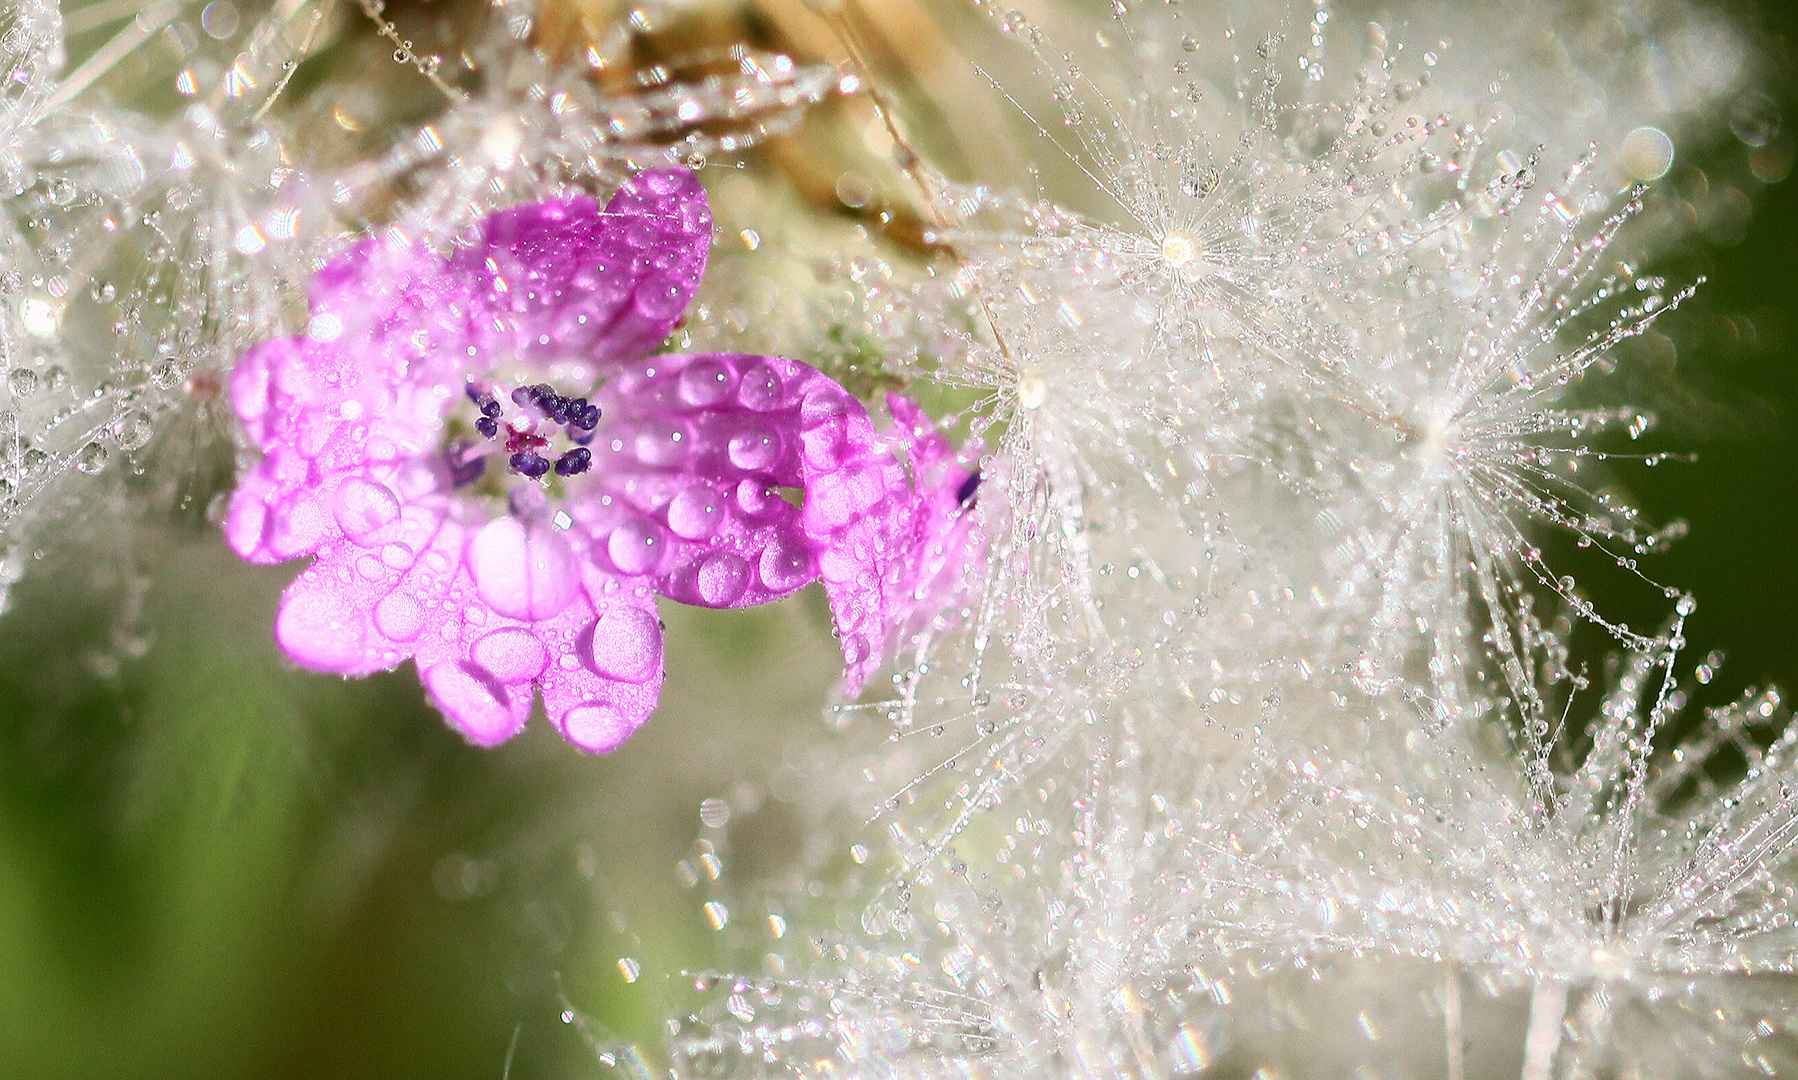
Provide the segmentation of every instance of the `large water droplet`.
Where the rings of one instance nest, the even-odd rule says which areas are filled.
[[[752,471],[766,470],[776,461],[782,449],[782,438],[773,428],[759,423],[753,423],[729,438],[727,445],[727,452],[732,464],[741,469]]]
[[[749,564],[735,552],[721,551],[712,554],[701,564],[696,577],[696,588],[703,601],[708,605],[716,607],[728,606],[740,598],[747,588],[750,578]]]
[[[759,564],[759,573],[763,585],[772,592],[783,593],[804,585],[817,574],[809,545],[800,536],[778,533],[764,549]]]
[[[74,467],[83,474],[96,474],[103,470],[107,462],[108,452],[105,446],[97,442],[89,442],[76,452],[73,459]]]
[[[135,451],[148,444],[154,433],[154,426],[148,415],[140,410],[132,412],[115,423],[115,439],[122,448],[128,451]]]
[[[394,641],[403,643],[415,640],[423,629],[425,618],[425,612],[421,605],[410,596],[396,592],[384,597],[376,606],[374,613],[375,626],[382,634]]]
[[[660,563],[667,546],[665,534],[659,526],[645,519],[637,518],[626,523],[613,531],[607,540],[607,554],[613,564],[619,571],[628,575],[645,575],[653,573]]]
[[[771,366],[761,362],[744,374],[738,389],[738,399],[746,408],[756,411],[769,411],[779,407],[783,397],[784,387],[780,377]]]
[[[346,536],[354,541],[363,541],[396,520],[400,513],[400,504],[396,495],[383,484],[360,477],[351,477],[340,486],[333,500],[333,517]]]
[[[651,612],[636,607],[614,607],[603,614],[591,628],[582,644],[589,665],[599,674],[625,682],[642,683],[650,680],[660,671],[662,658],[662,636],[659,624]]]
[[[580,748],[595,752],[609,751],[625,741],[633,729],[621,711],[611,704],[590,702],[571,708],[562,722],[565,738]]]
[[[521,683],[536,678],[548,663],[548,652],[540,641],[530,633],[520,628],[504,628],[488,634],[477,641],[471,650],[471,658],[501,682],[509,685]]]
[[[565,609],[578,591],[579,576],[572,553],[563,537],[541,521],[528,525],[512,517],[503,517],[484,526],[469,543],[468,559],[479,594],[498,614],[531,622],[546,619]]]
[[[710,486],[702,483],[693,485],[680,493],[671,501],[667,509],[667,516],[670,527],[677,535],[690,540],[705,540],[716,534],[727,516],[722,502]]]
[[[729,367],[721,361],[711,357],[702,357],[691,362],[681,374],[678,381],[680,398],[688,407],[700,408],[714,406],[727,399],[734,388]]]

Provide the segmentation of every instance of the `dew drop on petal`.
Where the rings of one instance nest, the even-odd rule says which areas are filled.
[[[720,500],[710,486],[702,483],[693,485],[680,493],[670,502],[667,511],[668,523],[673,532],[687,540],[705,540],[716,534],[725,519],[725,511]]]
[[[578,591],[579,575],[572,553],[560,534],[540,522],[528,525],[511,516],[493,520],[474,535],[468,546],[468,561],[480,595],[498,614],[531,622],[549,618],[566,608]]]
[[[763,585],[772,592],[783,593],[802,586],[817,575],[809,546],[800,537],[778,533],[763,550],[759,563],[759,573]]]
[[[622,573],[633,576],[652,574],[659,565],[667,547],[665,535],[660,527],[646,519],[636,518],[615,529],[607,539],[607,554],[614,566]]]
[[[652,465],[673,466],[682,463],[689,455],[695,443],[691,429],[682,421],[665,419],[646,428],[636,435],[633,445],[634,451],[639,460]]]
[[[781,378],[771,365],[759,363],[743,375],[738,390],[738,399],[749,410],[764,412],[780,407],[784,389]]]
[[[275,622],[275,637],[290,658],[306,667],[329,672],[343,672],[358,669],[363,658],[364,628],[347,599],[317,580],[305,583],[296,582],[283,601]]]
[[[662,636],[659,624],[651,612],[636,607],[615,607],[604,613],[592,627],[583,643],[589,664],[599,674],[624,682],[643,683],[654,677],[661,667],[662,653]]]
[[[765,481],[749,478],[739,482],[736,491],[736,500],[739,507],[745,514],[753,518],[760,518],[771,516],[786,504],[774,487]]]
[[[658,275],[643,281],[638,287],[635,297],[635,309],[645,318],[658,321],[674,319],[686,306],[687,296],[680,279],[667,275]]]
[[[424,608],[413,598],[403,593],[395,592],[384,597],[376,606],[374,612],[374,622],[377,629],[392,641],[404,643],[414,641],[423,629],[425,618]]]
[[[679,377],[678,384],[679,395],[683,403],[690,407],[699,408],[714,406],[727,399],[734,388],[731,381],[731,370],[723,362],[711,357],[700,357],[689,364]]]
[[[531,633],[519,628],[506,628],[492,632],[477,640],[471,650],[471,658],[501,682],[510,685],[529,681],[539,675],[547,665],[548,653],[542,643]]]
[[[590,702],[572,707],[563,720],[564,736],[578,747],[595,752],[606,752],[625,742],[633,730],[621,711],[612,705],[598,702]]]
[[[727,606],[741,597],[747,588],[750,578],[749,564],[735,552],[719,551],[712,554],[701,564],[696,577],[696,587],[700,597],[710,606]]]
[[[780,436],[774,429],[758,424],[754,424],[730,437],[727,444],[727,452],[732,465],[748,471],[759,471],[768,469],[779,455],[783,445]]]
[[[360,541],[395,521],[400,513],[400,504],[396,495],[383,484],[360,477],[352,477],[344,482],[338,489],[333,500],[333,517],[345,535],[352,540]]]

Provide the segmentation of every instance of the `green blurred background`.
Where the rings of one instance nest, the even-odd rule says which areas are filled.
[[[497,751],[468,748],[423,703],[411,670],[351,683],[292,671],[271,647],[268,629],[289,569],[238,564],[204,524],[175,522],[156,530],[142,624],[147,654],[117,662],[117,596],[104,580],[120,570],[79,549],[54,552],[26,578],[0,628],[0,1075],[27,1077],[501,1077],[512,1047],[514,1075],[597,1075],[603,1070],[565,1008],[577,1009],[590,1037],[654,1040],[681,987],[677,972],[709,963],[714,934],[675,868],[701,831],[701,799],[755,807],[765,874],[800,843],[798,826],[760,793],[794,740],[816,732],[835,667],[826,614],[816,594],[754,612],[693,614],[668,605],[670,678],[658,718],[620,752],[600,760],[574,754],[540,724]],[[1707,692],[1717,702],[1767,680],[1798,688],[1798,348],[1798,183],[1751,185],[1753,217],[1709,222],[1662,264],[1674,279],[1709,278],[1695,300],[1656,326],[1667,341],[1621,373],[1662,418],[1653,447],[1697,451],[1695,464],[1619,465],[1617,475],[1655,521],[1684,517],[1691,535],[1646,569],[1698,596],[1689,660],[1722,649],[1728,660]],[[1739,12],[1763,32],[1776,65],[1771,93],[1786,116],[1798,118],[1790,42],[1798,14],[1784,4]],[[1664,597],[1596,566],[1579,575],[1603,608],[1645,627],[1665,616]],[[1741,178],[1754,145],[1727,136],[1667,177],[1669,198],[1715,174]],[[1792,135],[1781,130],[1767,153],[1791,155]],[[1552,556],[1579,570],[1585,556],[1569,547]],[[626,956],[641,967],[633,983],[616,962]]]

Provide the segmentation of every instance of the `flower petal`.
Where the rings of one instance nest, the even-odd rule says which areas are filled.
[[[803,486],[801,404],[816,386],[835,387],[827,377],[800,362],[742,354],[663,355],[633,366],[610,382],[601,396],[609,423],[595,449],[596,461],[585,495],[572,509],[589,533],[603,538],[602,559],[619,574],[650,576],[661,594],[699,607],[737,607],[765,603],[791,593],[816,578],[818,548],[805,533],[800,509],[781,497],[780,490]]]
[[[616,748],[647,719],[656,706],[663,678],[662,630],[654,608],[653,594],[640,583],[637,588],[618,590],[578,634],[575,648],[549,665],[539,682],[547,715],[556,728],[575,746],[601,754]]]
[[[583,198],[538,203],[495,214],[485,225],[482,243],[454,255],[453,268],[481,298],[482,316],[477,328],[487,345],[521,357],[551,359],[585,356],[601,359],[630,359],[651,352],[667,337],[697,290],[710,248],[712,221],[704,192],[692,174],[678,168],[647,171],[620,188],[602,213],[594,201]]]
[[[593,486],[613,498],[579,500],[579,515],[588,531],[606,538],[605,557],[619,573],[652,575],[662,596],[709,608],[758,605],[791,593],[823,570],[853,690],[878,666],[887,628],[900,610],[905,560],[911,555],[917,506],[904,470],[876,431],[862,404],[826,375],[798,361],[741,354],[662,355],[634,365],[611,382],[604,393],[611,437],[597,445]],[[802,510],[781,497],[781,488],[802,489]]]
[[[407,505],[381,529],[386,542],[367,545],[340,540],[328,546],[284,591],[275,627],[276,639],[290,658],[307,668],[345,675],[362,675],[393,668],[411,656],[428,622],[436,620],[452,587],[465,529],[446,517],[441,503],[435,507]]]
[[[507,686],[471,661],[446,659],[421,669],[420,678],[433,705],[443,713],[450,724],[476,745],[491,747],[504,742],[522,730],[528,720],[534,694],[530,683]]]

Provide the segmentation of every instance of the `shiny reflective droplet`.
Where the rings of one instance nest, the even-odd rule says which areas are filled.
[[[734,552],[720,551],[712,554],[702,563],[696,576],[696,588],[702,600],[708,605],[718,607],[727,606],[738,600],[746,590],[750,580],[750,569],[748,563]]]
[[[615,529],[607,539],[606,548],[608,557],[620,572],[630,575],[645,575],[653,573],[659,566],[667,547],[665,534],[657,524],[642,518],[636,518]]]
[[[738,388],[738,400],[748,409],[765,412],[779,407],[784,394],[784,388],[781,378],[771,365],[761,362],[744,374]]]
[[[360,477],[351,477],[340,486],[333,500],[333,517],[348,539],[361,541],[398,519],[400,511],[399,498],[383,484]]]
[[[425,612],[422,606],[410,596],[396,592],[384,597],[376,606],[374,613],[374,624],[382,634],[396,642],[404,643],[414,641],[422,631],[425,621]]]
[[[125,450],[132,451],[139,449],[148,444],[154,433],[154,427],[148,415],[141,411],[134,411],[117,422],[114,429],[116,442]]]
[[[509,685],[522,683],[535,678],[547,666],[548,654],[542,643],[531,633],[523,629],[513,627],[495,630],[476,641],[470,652],[471,659],[502,682]]]
[[[97,442],[89,442],[76,452],[73,459],[74,468],[85,474],[95,474],[101,472],[107,463],[108,452],[105,446]]]
[[[768,469],[778,457],[782,448],[782,442],[778,433],[771,428],[752,426],[731,436],[727,444],[727,453],[734,466],[749,471],[762,471]]]
[[[661,671],[663,646],[660,626],[652,611],[634,607],[615,607],[606,611],[583,635],[581,650],[587,663],[601,675],[624,682],[643,683],[655,677]]]
[[[679,377],[678,386],[680,397],[683,403],[690,407],[697,408],[714,406],[727,399],[735,388],[732,382],[730,368],[722,362],[712,357],[702,357],[689,364]]]
[[[726,516],[722,502],[708,484],[695,484],[677,495],[667,507],[667,520],[672,531],[683,538],[691,540],[705,540],[717,533]]]
[[[633,730],[620,710],[608,703],[590,702],[570,708],[563,721],[563,731],[566,738],[577,746],[590,751],[601,752],[611,750],[624,742]]]

